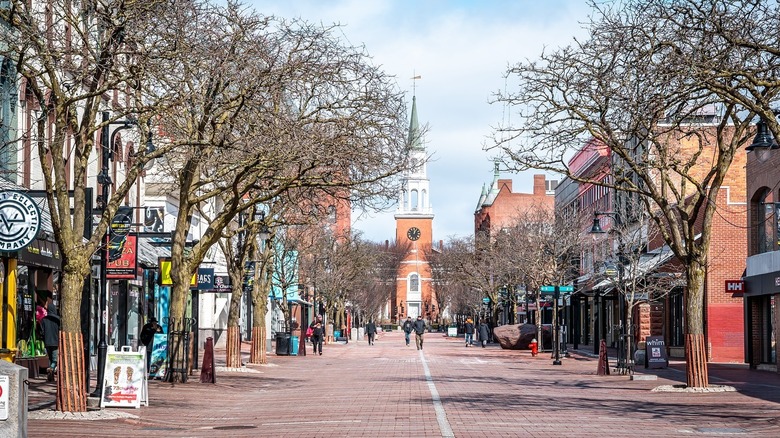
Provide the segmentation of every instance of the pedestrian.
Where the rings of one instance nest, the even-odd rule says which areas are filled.
[[[485,348],[486,345],[488,340],[489,334],[489,328],[488,324],[484,321],[480,323],[479,328],[479,338],[483,348]]]
[[[410,346],[410,335],[413,329],[413,322],[410,316],[409,316],[402,326],[402,330],[403,330],[405,334],[405,338],[406,346]]]
[[[376,325],[373,320],[371,320],[366,324],[365,329],[365,331],[367,336],[369,345],[373,345],[374,343],[375,337],[377,330],[377,329]]]
[[[57,371],[60,322],[56,307],[53,302],[51,291],[42,291],[46,299],[46,314],[41,321],[41,325],[43,330],[44,339],[44,343],[49,360],[49,366],[47,369],[47,381],[54,381],[54,377]]]
[[[317,354],[322,355],[323,341],[325,330],[321,315],[317,315],[316,319],[311,323],[310,327],[312,330],[312,335],[311,339],[313,344],[314,354]]]
[[[423,350],[423,338],[425,330],[425,321],[423,320],[421,315],[418,315],[416,320],[413,325],[414,331],[415,331],[415,335],[417,350]]]
[[[473,322],[471,318],[467,318],[466,322],[465,323],[465,337],[466,347],[472,346],[473,342],[474,326]]]
[[[151,361],[153,343],[155,334],[163,333],[163,329],[158,323],[155,317],[150,317],[149,321],[143,326],[140,335],[140,339],[142,343],[146,348],[146,356],[147,372],[149,372]]]

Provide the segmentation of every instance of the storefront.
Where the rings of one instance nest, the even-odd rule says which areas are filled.
[[[59,304],[58,282],[61,266],[61,259],[58,248],[52,238],[51,225],[47,209],[41,208],[40,204],[24,193],[23,189],[4,181],[0,193],[0,213],[4,226],[0,227],[0,285],[2,292],[1,298],[4,311],[0,313],[0,359],[14,361],[28,367],[33,376],[37,375],[38,366],[48,366],[40,330],[36,330],[35,309],[40,291],[52,291],[55,305]]]

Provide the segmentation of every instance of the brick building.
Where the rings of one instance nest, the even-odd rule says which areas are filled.
[[[547,180],[544,174],[534,175],[532,193],[513,192],[513,183],[511,179],[499,179],[498,162],[494,168],[494,178],[489,188],[483,187],[474,216],[476,235],[483,234],[490,235],[506,227],[510,226],[529,209],[536,208],[545,208],[551,211],[554,207],[554,191],[557,184],[557,180]]]
[[[777,305],[780,293],[780,213],[778,209],[780,196],[780,154],[766,151],[747,153],[746,177],[748,206],[747,211],[747,255],[744,282],[745,359],[751,367],[777,370],[777,329],[780,325],[780,317],[777,310]]]
[[[712,223],[712,235],[705,281],[705,304],[704,315],[708,360],[718,362],[743,362],[743,321],[741,297],[726,290],[726,282],[740,279],[745,265],[744,261],[746,240],[742,228],[746,218],[745,155],[737,155],[732,164],[716,200],[717,210]],[[567,311],[571,328],[568,341],[576,345],[588,344],[597,352],[599,339],[606,339],[608,345],[617,346],[620,333],[620,300],[604,277],[603,268],[610,258],[615,259],[614,237],[607,233],[584,248],[581,258],[581,275]],[[643,303],[634,310],[635,340],[639,344],[647,335],[664,336],[670,355],[676,357],[684,357],[684,334],[685,322],[684,281],[680,281],[666,296],[659,300]],[[620,213],[620,206],[629,204],[620,198],[622,193],[592,184],[578,184],[579,190],[569,188],[565,197],[559,196],[561,202],[555,207],[573,216],[572,222],[587,232],[595,212],[610,212],[611,216],[601,217],[601,223],[606,231],[613,227],[616,213]],[[575,175],[609,184],[614,164],[609,149],[592,141],[575,154],[569,164]],[[669,248],[657,238],[641,245],[644,252],[639,260],[644,270],[665,270],[664,265],[680,265],[671,256]],[[681,156],[701,152],[694,136],[670,139],[668,144],[675,144]],[[715,153],[714,149],[705,149],[697,161],[702,165],[695,166],[689,173],[694,180],[702,181],[711,164],[709,153]],[[696,129],[710,144],[714,144],[715,126],[702,124]],[[577,184],[567,180],[566,185]],[[624,226],[631,224],[624,220]]]

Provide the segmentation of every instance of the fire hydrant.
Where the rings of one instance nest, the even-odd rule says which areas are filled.
[[[531,351],[532,356],[537,356],[538,354],[538,343],[536,339],[532,339],[531,343],[530,341],[529,347]]]

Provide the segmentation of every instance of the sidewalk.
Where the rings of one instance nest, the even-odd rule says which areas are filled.
[[[200,384],[196,371],[190,383],[174,385],[151,380],[149,406],[138,409],[106,409],[97,414],[89,413],[77,419],[61,420],[46,408],[30,411],[29,436],[168,437],[344,437],[456,436],[461,437],[530,436],[643,436],[780,436],[780,421],[776,412],[780,402],[780,375],[733,365],[710,364],[711,383],[736,387],[736,392],[698,394],[653,392],[655,387],[685,383],[684,364],[673,363],[669,369],[645,370],[640,367],[639,373],[657,375],[655,381],[634,381],[623,375],[596,376],[598,359],[574,352],[559,366],[553,366],[548,352],[532,358],[528,351],[501,350],[495,343],[483,348],[464,348],[462,339],[445,337],[438,333],[426,334],[423,351],[405,346],[402,332],[381,333],[372,347],[365,341],[326,345],[323,356],[312,355],[309,343],[307,357],[268,355],[269,365],[247,367],[240,372],[219,370],[224,361],[224,349],[214,352],[217,363],[216,384]],[[30,385],[31,401],[53,400],[53,395],[43,386]],[[243,345],[248,359],[248,344]]]

